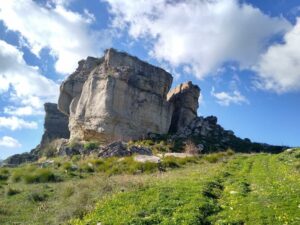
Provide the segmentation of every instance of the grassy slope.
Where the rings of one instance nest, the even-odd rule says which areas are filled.
[[[297,168],[300,152],[296,153],[283,153],[279,155],[273,155],[261,154],[244,156],[240,155],[229,161],[226,166],[219,165],[210,168],[203,165],[194,166],[180,174],[176,174],[177,179],[166,179],[154,184],[149,187],[125,193],[118,193],[99,202],[95,210],[82,220],[73,220],[72,224],[96,224],[100,221],[102,225],[111,224],[251,224],[255,225],[262,224],[300,224],[300,174]]]
[[[133,164],[130,160],[109,162],[105,167],[101,164],[94,168],[100,171],[104,169],[109,173],[97,172],[93,173],[75,171],[76,176],[62,173],[63,166],[49,170],[63,177],[63,181],[55,183],[37,183],[27,184],[23,182],[11,182],[12,172],[8,181],[0,179],[0,224],[62,224],[71,219],[81,217],[87,212],[91,212],[80,220],[73,220],[72,224],[95,224],[102,221],[102,225],[109,224],[245,224],[300,224],[300,150],[289,153],[286,152],[278,155],[259,154],[255,155],[235,155],[228,159],[228,163],[218,161],[220,154],[213,154],[204,157],[195,164],[185,164],[180,168],[161,173],[157,172],[149,174],[141,173],[133,175],[124,174],[120,175],[111,175],[117,172],[111,164],[124,169],[128,167],[128,173],[140,168],[140,166]],[[8,187],[19,192],[11,195],[7,195]],[[169,161],[168,165],[174,165],[173,161]],[[153,172],[153,168],[149,166],[149,172]],[[86,163],[92,161],[84,161],[83,168]]]

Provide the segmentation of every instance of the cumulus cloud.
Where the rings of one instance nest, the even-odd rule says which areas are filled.
[[[238,90],[234,90],[232,93],[221,91],[223,92],[216,92],[213,86],[211,93],[212,96],[216,98],[218,104],[222,105],[223,106],[228,106],[232,104],[240,104],[244,103],[249,104],[249,102],[246,97],[241,94]]]
[[[21,147],[21,145],[18,140],[15,139],[11,137],[7,136],[2,136],[4,137],[0,138],[0,147],[13,148],[17,148]]]
[[[44,113],[41,109],[32,107],[33,106],[22,106],[20,107],[8,106],[4,108],[4,113],[9,115],[20,116],[25,116],[40,115],[44,115]]]
[[[259,63],[254,69],[259,75],[259,80],[256,81],[257,86],[260,88],[277,92],[277,93],[290,92],[288,91],[300,90],[300,28],[300,18],[298,18],[296,23],[292,30],[285,34],[284,39],[284,43],[280,44],[276,44],[270,47],[265,54],[262,55]]]
[[[13,116],[11,117],[0,117],[0,128],[5,128],[9,129],[13,131],[23,129],[37,129],[38,125],[36,122],[32,121],[26,121],[20,118]]]
[[[0,93],[9,92],[10,94],[10,101],[17,104],[19,106],[12,106],[3,110],[12,115],[14,110],[16,115],[20,114],[25,113],[24,110],[28,112],[31,106],[33,114],[41,110],[44,102],[48,101],[52,102],[57,100],[58,94],[58,84],[51,80],[45,77],[40,74],[38,68],[31,66],[27,65],[23,58],[23,53],[18,50],[15,46],[9,44],[4,41],[0,40]]]
[[[283,33],[289,30],[291,26],[289,22],[281,17],[271,17],[262,13],[260,10],[246,3],[241,3],[237,0],[200,0],[180,1],[158,0],[148,1],[138,0],[134,1],[112,0],[106,0],[110,5],[110,11],[114,15],[113,26],[122,29],[128,29],[131,36],[136,39],[143,38],[149,40],[154,45],[151,50],[151,54],[158,59],[167,61],[173,66],[183,65],[199,78],[202,78],[209,74],[214,73],[227,62],[237,62],[240,68],[248,68],[256,63],[270,40],[275,34]]]
[[[48,48],[53,56],[57,59],[55,66],[56,70],[61,73],[69,73],[73,72],[77,65],[77,63],[80,59],[85,58],[89,55],[97,56],[102,49],[110,44],[110,40],[108,32],[90,31],[89,24],[93,22],[94,16],[85,9],[84,15],[74,12],[66,8],[66,6],[69,1],[61,0],[48,1],[44,7],[32,0],[11,0],[9,1],[0,1],[0,20],[2,20],[7,28],[12,31],[19,32],[20,35],[25,38],[26,44],[23,39],[23,44],[27,45],[31,51],[38,56],[43,48]]]

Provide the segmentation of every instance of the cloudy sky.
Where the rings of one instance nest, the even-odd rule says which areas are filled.
[[[175,79],[174,86],[189,79],[200,86],[202,91],[198,113],[205,116],[216,115],[220,124],[244,138],[248,136],[251,140],[273,144],[300,146],[300,0],[173,0],[34,0],[2,0],[0,4],[0,158],[5,158],[10,155],[30,150],[39,143],[43,130],[43,103],[48,102],[57,102],[59,84],[75,69],[79,60],[91,56],[101,56],[104,49],[111,47],[128,52],[165,69],[172,73]]]

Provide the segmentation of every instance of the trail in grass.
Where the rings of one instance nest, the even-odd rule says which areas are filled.
[[[212,224],[270,224],[274,225],[279,224],[300,224],[300,176],[292,167],[278,160],[278,155],[269,155],[261,154],[250,157],[242,157],[237,161],[232,161],[230,166],[227,169],[228,173],[230,174],[224,183],[224,190],[221,197],[218,202],[222,209],[218,214],[211,218]]]
[[[205,185],[225,168],[223,163],[212,164],[204,163],[203,164],[192,166],[181,171],[176,171],[176,175],[175,179],[162,179],[157,183],[147,188],[125,193],[121,193],[106,199],[106,201],[99,202],[94,212],[90,213],[81,221],[79,220],[73,221],[73,224],[96,224],[101,222],[102,225],[115,224],[191,224],[208,224],[207,217],[212,214],[218,211],[219,207],[215,204],[215,200],[202,195],[205,191],[213,193],[214,185],[210,189]]]
[[[200,224],[251,224],[255,225],[266,224],[300,224],[300,181],[299,172],[294,171],[293,167],[279,160],[279,155],[274,155],[259,154],[257,155],[238,155],[231,160],[226,164],[217,164],[213,166],[196,165],[192,170],[185,170],[181,177],[166,181],[162,180],[148,188],[130,192],[118,194],[108,198],[104,201],[98,203],[96,209],[82,220],[74,220],[72,224],[96,224],[101,222],[102,225],[115,224]]]

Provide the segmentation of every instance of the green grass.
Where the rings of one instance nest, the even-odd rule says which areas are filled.
[[[35,164],[23,165],[16,168],[0,168],[0,224],[61,224],[65,223],[72,218],[81,218],[95,207],[96,202],[106,196],[119,192],[125,192],[145,187],[159,180],[158,176],[161,178],[170,176],[169,170],[174,169],[167,164],[172,162],[179,166],[175,168],[189,169],[189,166],[200,162],[200,158],[197,157],[188,159],[166,158],[166,163],[162,165],[158,165],[153,163],[139,163],[134,161],[133,157],[100,159],[90,157],[84,158],[72,157],[72,159],[64,158],[54,158],[54,163],[43,168]],[[173,177],[176,177],[176,173],[171,173]],[[163,173],[158,169],[163,167]]]
[[[284,153],[277,155],[260,154],[250,155],[237,155],[231,160],[220,163],[221,154],[205,156],[211,164],[191,166],[188,176],[179,176],[174,180],[162,180],[146,188],[116,194],[99,201],[94,211],[88,214],[82,219],[72,220],[71,223],[77,225],[102,223],[102,225],[115,224],[235,224],[300,224],[300,175],[295,166],[299,161],[298,151],[291,153]]]
[[[101,222],[102,225],[113,224],[232,224],[300,224],[300,171],[298,167],[300,150],[290,152],[285,152],[277,155],[261,154],[255,154],[243,155],[230,152],[205,155],[201,157],[182,158],[166,157],[160,165],[149,163],[143,164],[134,162],[132,157],[103,159],[95,158],[74,158],[70,159],[58,158],[54,159],[55,163],[43,169],[34,164],[22,166],[18,168],[0,168],[0,173],[3,177],[0,181],[0,224],[8,225],[13,224],[68,224],[96,224]],[[60,178],[60,182],[53,182],[51,176],[43,174],[52,174]],[[27,176],[31,177],[28,182]]]

